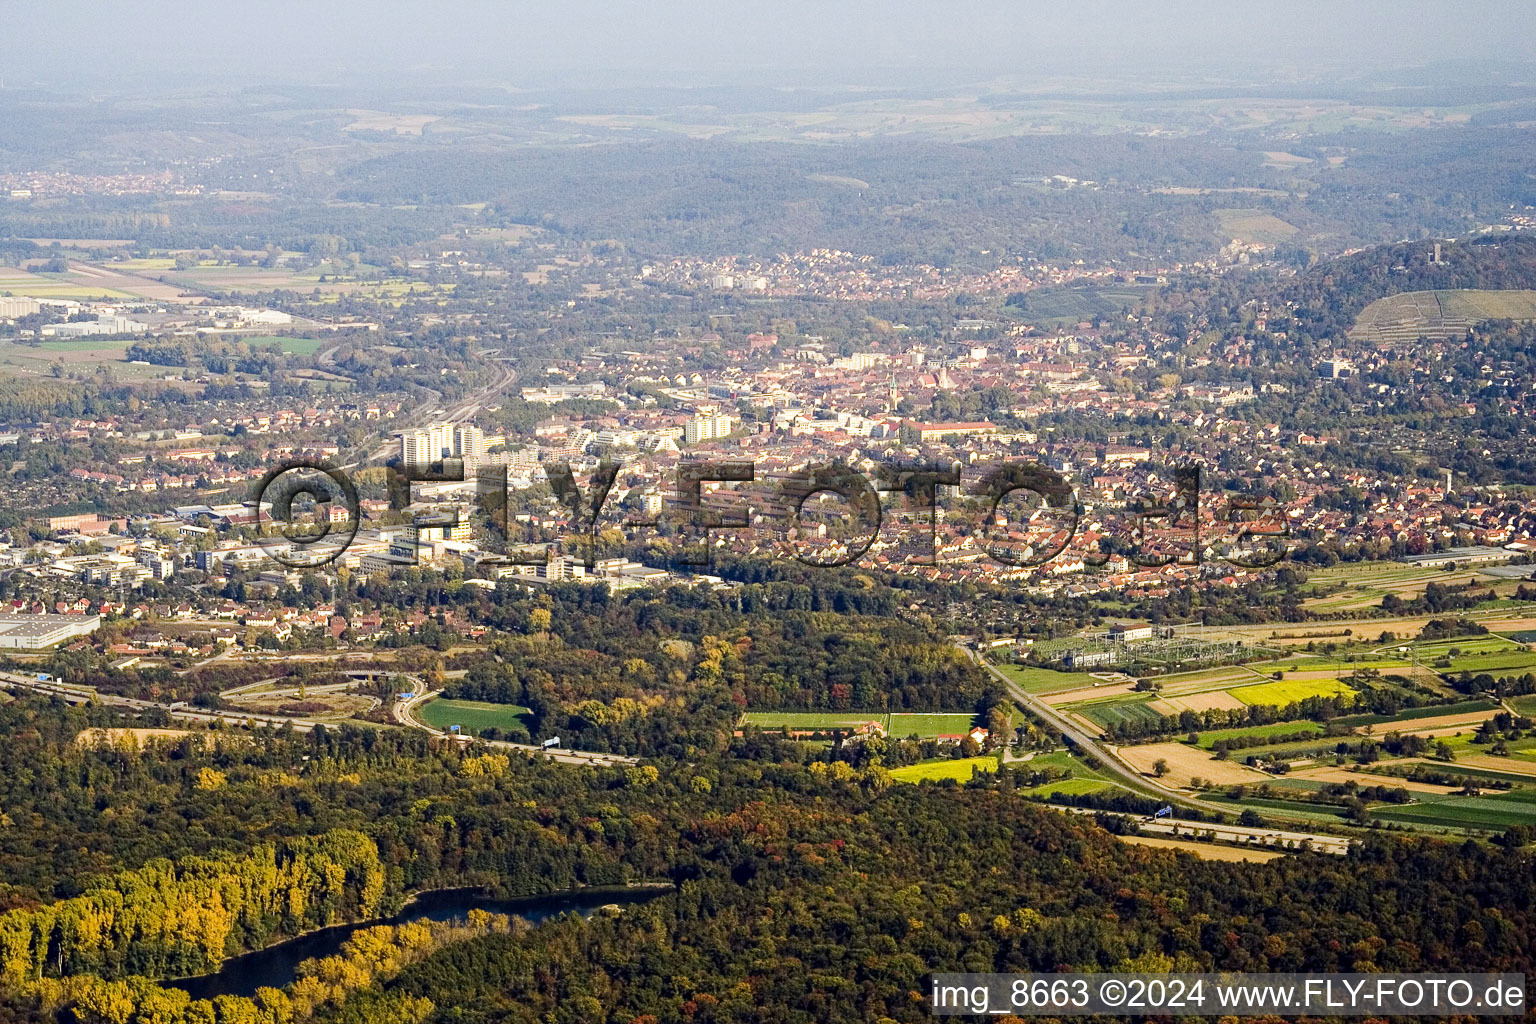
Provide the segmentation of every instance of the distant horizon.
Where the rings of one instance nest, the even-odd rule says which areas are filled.
[[[1213,86],[1349,81],[1391,69],[1426,69],[1474,61],[1533,70],[1522,84],[1536,85],[1528,41],[1536,32],[1536,5],[1499,1],[1468,7],[1428,2],[1260,5],[1187,0],[1154,6],[1100,0],[1065,10],[1054,5],[968,0],[942,7],[908,3],[850,2],[823,7],[797,0],[768,9],[735,9],[683,0],[642,8],[625,0],[579,0],[556,9],[465,2],[434,6],[430,17],[417,5],[347,1],[314,8],[286,0],[253,10],[180,2],[137,4],[62,2],[12,7],[0,52],[4,89],[59,92],[273,85],[345,88],[473,88],[587,90],[655,88],[1039,88],[1049,83],[1102,81],[1111,90],[1203,81]]]

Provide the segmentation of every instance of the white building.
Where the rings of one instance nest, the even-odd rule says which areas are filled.
[[[684,439],[687,444],[695,444],[727,437],[735,427],[735,420],[729,414],[719,414],[715,415],[697,415],[685,425]]]
[[[40,615],[0,614],[0,648],[36,650],[47,648],[75,637],[89,635],[101,626],[101,616],[65,615],[50,614]]]
[[[23,296],[16,297],[0,297],[0,318],[11,319],[35,314],[40,311],[41,306],[37,299]]]
[[[472,424],[459,424],[454,426],[452,434],[452,451],[455,456],[478,461],[484,457],[487,447],[485,436],[480,428]]]
[[[453,455],[455,443],[455,430],[448,424],[434,424],[424,429],[401,432],[401,460],[408,465],[427,465]]]
[[[73,338],[102,335],[136,334],[148,331],[148,324],[132,320],[121,316],[103,314],[94,321],[88,321],[51,325],[43,328],[43,334],[59,338]]]

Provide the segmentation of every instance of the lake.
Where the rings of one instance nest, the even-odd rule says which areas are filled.
[[[255,951],[226,959],[217,972],[188,978],[164,980],[161,984],[186,990],[194,999],[211,999],[219,995],[253,996],[258,987],[282,988],[294,981],[298,964],[307,959],[334,955],[353,933],[364,928],[424,921],[445,921],[465,918],[472,909],[518,916],[535,923],[573,911],[587,917],[607,904],[628,905],[647,901],[669,891],[670,887],[648,888],[592,888],[557,894],[504,900],[486,897],[480,889],[453,889],[422,892],[397,915],[322,929]]]

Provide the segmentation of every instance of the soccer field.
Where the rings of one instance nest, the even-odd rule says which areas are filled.
[[[527,708],[515,705],[438,698],[427,702],[414,710],[423,722],[437,729],[446,730],[457,724],[464,733],[477,733],[485,729],[495,727],[503,730],[528,728]]]

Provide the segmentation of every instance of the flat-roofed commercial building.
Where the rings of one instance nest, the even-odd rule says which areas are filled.
[[[0,648],[34,650],[47,648],[75,637],[89,635],[101,626],[101,616],[65,615],[50,614],[32,615],[0,614]]]

